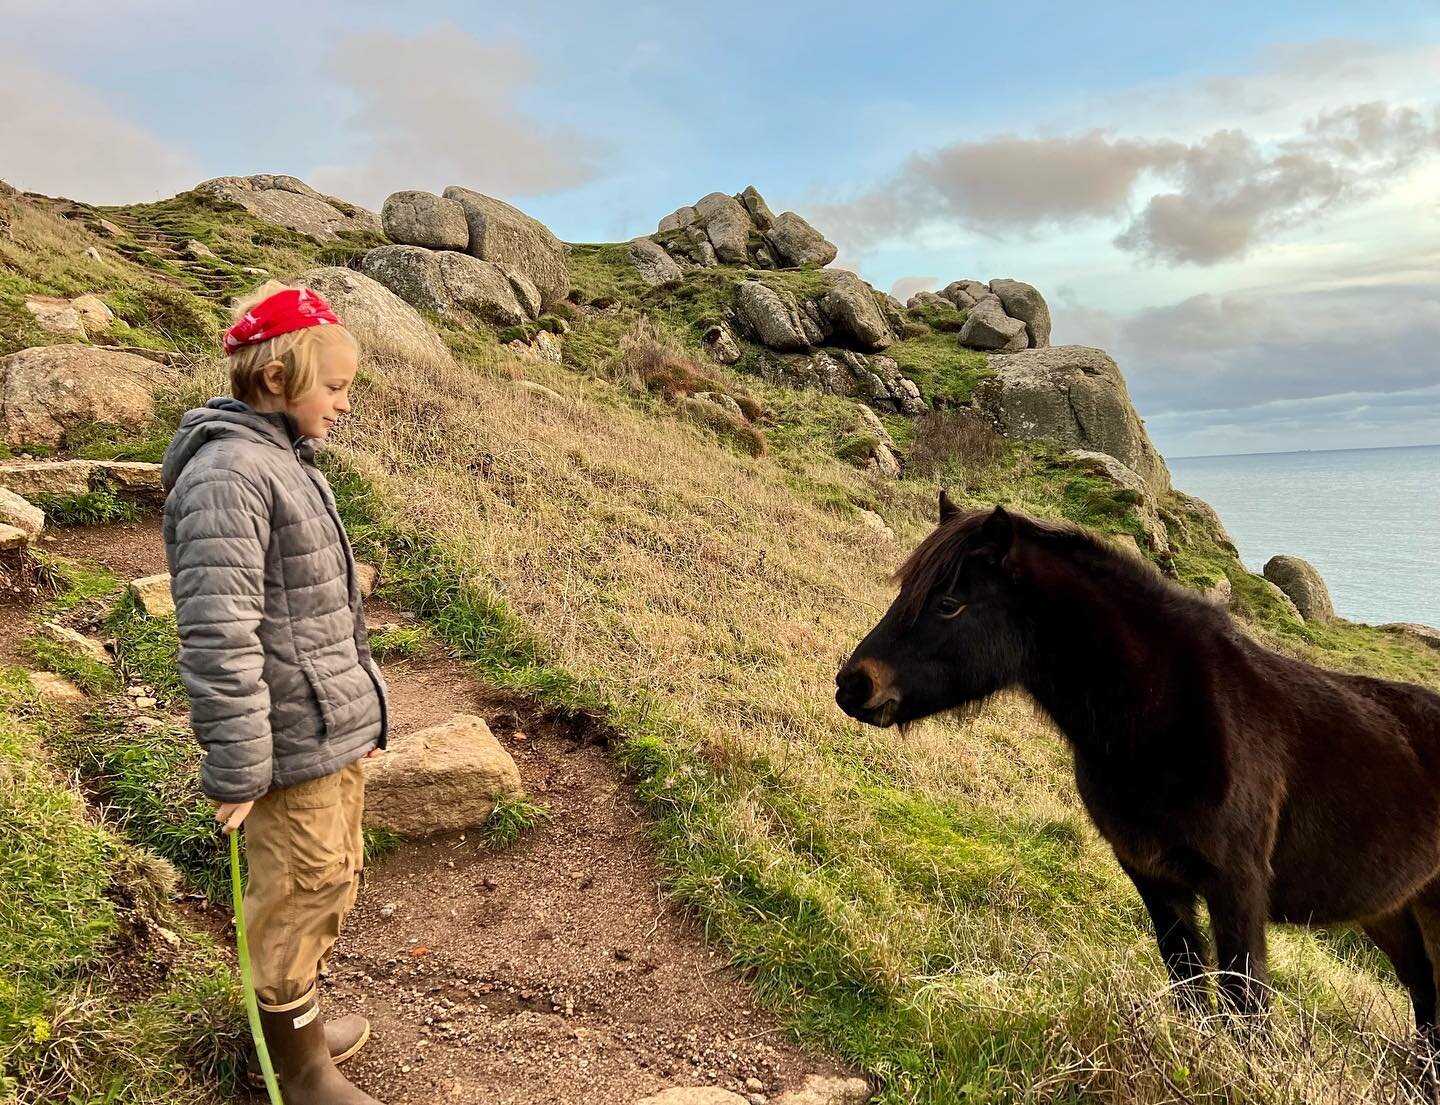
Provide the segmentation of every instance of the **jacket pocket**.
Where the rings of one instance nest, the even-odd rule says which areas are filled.
[[[300,657],[299,663],[312,692],[319,710],[326,739],[333,737],[336,732],[335,706],[328,693],[312,661],[307,657]]]

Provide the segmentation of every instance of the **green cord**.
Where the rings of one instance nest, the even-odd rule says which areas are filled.
[[[239,861],[239,830],[229,832],[232,894],[236,927],[238,956],[244,999],[251,1031],[271,1105],[283,1105],[281,1094],[264,1038],[252,973],[243,908],[243,894]]]

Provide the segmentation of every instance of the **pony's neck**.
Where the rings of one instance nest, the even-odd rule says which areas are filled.
[[[1166,635],[1156,632],[1157,616],[1147,607],[1152,597],[1145,593],[1128,595],[1115,571],[1098,573],[1067,572],[1061,586],[1053,586],[1038,602],[1025,688],[1046,710],[1079,752],[1098,755],[1132,752],[1157,726],[1157,716],[1166,706],[1155,698],[1153,688],[1169,684],[1170,649],[1157,646]]]

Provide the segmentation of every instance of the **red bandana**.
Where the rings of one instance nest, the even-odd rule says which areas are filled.
[[[224,333],[223,344],[227,356],[244,346],[259,343],[286,333],[318,325],[340,325],[340,321],[326,300],[318,293],[310,289],[300,288],[278,292],[263,300],[247,312]]]

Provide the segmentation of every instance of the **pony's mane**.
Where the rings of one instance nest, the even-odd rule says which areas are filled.
[[[1166,599],[1190,595],[1173,586],[1146,562],[1137,559],[1076,524],[1039,519],[1009,510],[1016,539],[1025,539],[1065,559],[1093,570],[1102,568],[1133,589],[1130,594],[1147,592]],[[988,508],[953,515],[925,538],[891,578],[901,586],[901,614],[910,621],[917,617],[928,597],[940,586],[954,587],[967,547],[993,512]]]

